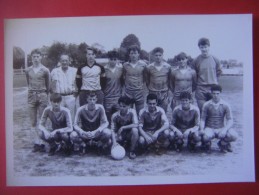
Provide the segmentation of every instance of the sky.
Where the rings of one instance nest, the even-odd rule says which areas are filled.
[[[123,39],[129,34],[135,34],[138,38],[141,44],[141,48],[149,52],[157,46],[164,48],[164,59],[172,58],[180,52],[184,52],[193,57],[201,54],[197,45],[198,40],[202,37],[208,37],[211,43],[210,52],[212,54],[221,60],[235,59],[245,64],[252,64],[252,15],[248,14],[244,14],[240,15],[236,14],[232,15],[228,15],[169,15],[135,16],[118,16],[96,17],[78,17],[56,18],[9,19],[5,21],[5,50],[12,50],[13,46],[21,47],[26,53],[30,53],[32,49],[42,47],[43,45],[50,46],[54,41],[58,41],[66,43],[74,43],[78,44],[85,42],[89,45],[96,43],[103,45],[105,50],[108,51],[119,47]]]

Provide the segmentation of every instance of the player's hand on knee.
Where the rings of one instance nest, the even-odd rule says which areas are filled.
[[[153,141],[153,140],[150,136],[146,136],[145,139],[147,143],[147,144],[151,144]]]
[[[118,135],[120,135],[124,129],[123,128],[122,126],[118,131]]]

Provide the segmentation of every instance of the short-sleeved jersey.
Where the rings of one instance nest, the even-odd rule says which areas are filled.
[[[171,68],[171,67],[168,63],[164,62],[158,67],[155,64],[155,62],[150,64],[147,67],[147,77],[148,89],[152,91],[164,91],[168,90],[168,87],[169,81],[168,81]]]
[[[222,72],[220,65],[220,63],[218,59],[210,55],[206,57],[202,56],[204,55],[199,55],[193,62],[193,66],[197,74],[197,85],[205,85],[218,84],[218,80],[217,78]]]
[[[101,90],[101,83],[100,79],[105,76],[105,72],[104,67],[96,63],[95,63],[90,67],[86,62],[86,64],[78,68],[76,77],[77,81],[77,85],[78,89],[83,90]]]
[[[105,98],[109,98],[120,97],[122,92],[122,85],[121,80],[123,72],[123,68],[121,64],[116,64],[115,68],[111,70],[107,64],[104,68],[105,70],[105,75],[106,77],[105,82],[106,80],[105,85],[103,91]]]
[[[93,131],[100,127],[100,125],[106,123],[108,127],[108,124],[107,117],[106,117],[104,109],[102,105],[98,104],[95,105],[95,110],[91,111],[88,110],[88,106],[87,104],[83,106],[82,106],[79,108],[78,109],[75,118],[75,125],[77,125],[83,129],[85,131]]]
[[[172,71],[170,77],[170,85],[175,98],[179,98],[181,93],[183,92],[187,92],[192,93],[192,91],[194,91],[196,83],[196,79],[197,79],[195,71],[189,67],[185,68],[187,69],[182,70],[178,68]]]
[[[44,91],[48,92],[49,91],[50,73],[48,69],[43,65],[41,64],[38,72],[36,72],[33,70],[33,66],[28,67],[25,72],[28,84],[28,87],[29,91]]]
[[[61,67],[59,67],[54,69],[53,69],[51,73],[52,90],[55,94],[56,93],[66,94],[75,92],[76,90],[75,82],[77,69],[72,67],[67,67],[69,68],[65,71],[63,71]]]
[[[154,113],[150,113],[148,110],[148,108],[142,108],[144,109],[140,110],[139,117],[139,126],[143,128],[144,131],[149,131],[153,132],[159,129],[165,124],[169,125],[169,122],[163,109],[157,106],[156,109],[156,110]]]
[[[146,66],[147,66],[145,62],[141,60],[139,60],[136,65],[133,65],[129,62],[124,63],[123,66],[123,73],[125,80],[125,90],[133,91],[136,90],[143,90],[144,86],[145,75],[146,70]]]
[[[229,120],[233,120],[231,109],[229,105],[229,104],[222,100],[220,100],[220,102],[216,104],[211,100],[209,101],[207,101],[203,106],[202,110],[201,119],[205,121],[205,127],[214,128],[214,129],[223,128],[224,126],[224,119]]]
[[[46,124],[47,119],[49,119],[51,121],[52,125],[52,129],[54,130],[62,128],[66,128],[67,127],[72,128],[72,121],[70,111],[66,108],[61,106],[60,109],[60,111],[56,112],[54,112],[52,106],[47,106],[43,112],[40,122],[40,125],[45,126]]]
[[[196,126],[199,126],[200,122],[200,112],[197,106],[193,105],[190,105],[190,109],[188,110],[186,110],[182,109],[182,105],[177,105],[173,111],[171,124],[175,126],[177,128],[183,131],[184,131],[187,129],[192,128]]]
[[[111,129],[115,132],[116,132],[123,126],[129,125],[132,124],[138,124],[138,120],[137,115],[135,110],[130,108],[127,113],[126,115],[122,116],[120,113],[120,111],[118,111],[112,115],[111,124]]]

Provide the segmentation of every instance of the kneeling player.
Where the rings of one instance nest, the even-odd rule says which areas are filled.
[[[147,97],[147,107],[142,109],[139,114],[139,134],[140,132],[139,142],[140,146],[147,149],[149,146],[154,145],[157,153],[160,154],[160,149],[162,144],[169,136],[169,123],[164,110],[160,107],[157,106],[158,99],[156,95],[154,94],[149,94]]]
[[[137,157],[136,156],[135,151],[138,139],[138,121],[136,112],[134,109],[130,108],[131,103],[131,99],[126,96],[121,96],[118,101],[119,105],[119,111],[118,111],[112,115],[111,124],[111,125],[113,144],[114,146],[116,143],[116,141],[122,145],[125,145],[125,142],[130,142],[130,149],[129,158],[133,159]]]
[[[71,141],[74,143],[74,149],[78,149],[75,146],[80,146],[80,154],[83,155],[86,151],[86,146],[92,146],[94,145],[98,147],[98,149],[102,149],[104,150],[109,148],[111,144],[111,131],[107,128],[109,123],[108,122],[103,106],[99,104],[96,104],[97,100],[97,97],[95,93],[91,93],[87,98],[87,104],[78,108],[75,116],[74,131],[70,135]]]
[[[202,110],[200,128],[200,132],[203,138],[202,141],[204,147],[209,153],[211,146],[211,141],[214,137],[219,139],[218,145],[221,151],[225,153],[228,152],[232,152],[231,146],[230,142],[237,140],[237,133],[231,128],[233,124],[233,119],[231,109],[228,103],[227,103],[220,98],[220,93],[221,95],[222,90],[221,86],[217,85],[211,86],[212,99],[204,104]]]
[[[173,109],[172,120],[170,128],[172,130],[170,133],[170,146],[173,146],[178,152],[182,150],[182,148],[185,139],[189,139],[187,144],[188,148],[192,151],[195,149],[195,145],[200,141],[201,141],[200,136],[198,131],[200,123],[200,114],[199,110],[196,106],[191,104],[192,98],[191,94],[188,92],[182,92],[180,95],[180,102],[182,103]]]
[[[50,97],[51,106],[48,106],[43,112],[43,114],[41,118],[39,127],[41,140],[42,139],[50,144],[49,156],[50,155],[52,155],[62,147],[65,149],[65,153],[68,154],[70,153],[70,146],[69,133],[73,131],[72,124],[71,115],[69,110],[67,108],[60,106],[62,100],[62,96],[59,94],[54,93]],[[46,122],[48,118],[51,121],[52,125],[52,131],[47,130],[46,126]]]

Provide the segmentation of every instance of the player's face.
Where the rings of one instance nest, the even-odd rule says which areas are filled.
[[[109,63],[111,67],[115,67],[115,66],[117,62],[117,58],[110,58],[109,61]]]
[[[181,104],[183,109],[189,109],[190,107],[190,100],[187,98],[183,98],[185,99],[181,99]]]
[[[51,101],[51,104],[54,110],[59,110],[60,108],[60,106],[61,102],[55,101]]]
[[[129,109],[129,105],[123,104],[125,103],[120,103],[119,106],[120,112],[124,114],[127,113],[128,109]]]
[[[163,54],[159,52],[157,52],[157,54],[156,52],[154,56],[155,58],[155,62],[160,63],[162,62],[163,58]]]
[[[148,100],[148,102],[147,103],[149,112],[154,112],[156,110],[157,102],[155,99],[153,100]]]
[[[63,55],[60,57],[60,61],[62,69],[67,69],[69,65],[70,61],[69,60],[69,56],[65,55]]]
[[[138,51],[135,51],[131,50],[129,54],[130,59],[132,62],[136,62],[139,58],[139,54],[140,55]]]
[[[220,100],[220,96],[221,92],[219,91],[213,91],[211,92],[212,96],[212,100],[215,102],[219,102]]]
[[[37,65],[41,63],[42,56],[40,54],[34,53],[32,56],[32,63],[35,65]]]
[[[184,57],[182,57],[178,59],[178,63],[180,67],[185,67],[187,65],[187,61],[188,59]]]
[[[89,96],[87,99],[88,105],[89,106],[91,107],[95,105],[97,101],[97,97],[95,96],[91,96],[93,97]]]
[[[90,63],[95,61],[96,54],[95,56],[94,51],[90,50],[87,50],[87,54],[86,55],[88,63],[89,61]]]
[[[203,56],[207,56],[209,53],[209,47],[210,49],[209,45],[200,45],[199,48],[201,52],[201,53]]]

